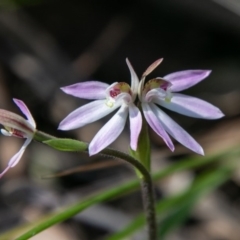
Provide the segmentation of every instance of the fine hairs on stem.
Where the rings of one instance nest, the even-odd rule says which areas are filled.
[[[146,216],[146,221],[148,225],[148,232],[149,240],[157,240],[157,229],[156,220],[155,201],[153,189],[153,184],[152,180],[149,181],[148,179],[144,178],[142,178],[141,181],[141,186],[143,202],[145,212]]]

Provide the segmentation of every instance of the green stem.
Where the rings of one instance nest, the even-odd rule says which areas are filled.
[[[146,216],[146,220],[148,227],[148,239],[151,240],[156,240],[157,238],[156,214],[155,203],[155,201],[153,187],[153,182],[151,176],[149,172],[141,163],[130,156],[124,153],[114,150],[107,148],[100,152],[108,155],[112,155],[124,160],[131,164],[135,167],[141,172],[142,176],[142,178],[140,178],[141,182],[141,186],[143,202],[145,212]]]
[[[151,176],[149,172],[139,161],[127,154],[110,148],[106,148],[99,153],[102,154],[109,156],[118,158],[125,161],[129,163],[140,171],[141,173],[148,182],[151,182]]]
[[[143,201],[144,209],[145,209],[147,225],[148,225],[149,240],[156,240],[156,217],[154,200],[153,189],[152,179],[150,173],[144,165],[140,162],[134,158],[129,155],[119,151],[113,149],[107,148],[100,152],[100,154],[103,154],[109,156],[118,158],[123,160],[135,167],[141,174],[142,177],[140,178],[142,189]],[[40,131],[36,131],[34,138],[36,141],[40,141],[41,142],[53,139],[56,139],[56,137],[50,135]]]
[[[36,131],[34,135],[34,140],[39,141],[37,142],[41,142],[53,139],[57,139],[56,137],[41,131],[37,130]]]
[[[139,170],[142,174],[147,180],[147,181],[151,181],[151,177],[150,174],[146,168],[138,161],[134,158],[129,155],[124,153],[110,148],[107,148],[98,153],[101,154],[106,155],[108,156],[118,158],[123,160],[129,163]],[[34,136],[34,140],[41,142],[48,141],[48,140],[59,139],[60,141],[60,138],[57,138],[53,136],[37,130]],[[87,148],[85,152],[89,152],[87,150]],[[88,147],[88,144],[87,145]]]
[[[155,200],[153,190],[153,186],[152,181],[153,180],[149,181],[145,178],[143,178],[141,184],[142,195],[145,213],[146,213],[146,221],[148,225],[148,233],[149,239],[154,240],[158,239],[157,238],[157,232],[156,217]]]
[[[143,175],[136,169],[137,176],[140,178],[141,182],[141,189],[144,208],[146,215],[147,222],[148,226],[148,233],[149,239],[156,240],[157,238],[156,214],[153,186],[152,183],[152,179],[148,179]],[[136,159],[148,170],[148,171],[150,175],[151,167],[151,148],[149,136],[148,131],[148,125],[145,119],[146,118],[143,118],[142,127],[138,140],[138,145],[136,150],[134,150],[130,148],[130,155]],[[140,109],[142,113],[141,105]]]

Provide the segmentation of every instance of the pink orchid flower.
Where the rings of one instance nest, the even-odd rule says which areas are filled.
[[[131,75],[131,88],[126,82],[116,82],[110,85],[97,81],[82,82],[61,88],[65,93],[81,98],[95,100],[79,108],[72,112],[64,119],[63,119],[59,125],[59,129],[64,130],[69,130],[81,127],[100,119],[119,108],[115,115],[103,126],[91,141],[89,147],[89,154],[92,155],[98,153],[112,143],[120,134],[123,130],[128,116],[129,115],[131,137],[130,135],[130,145],[132,149],[136,150],[137,148],[138,137],[142,126],[142,119],[140,111],[134,104],[137,95],[139,80],[130,63],[127,59],[126,61]]]
[[[6,110],[2,109],[0,109],[0,124],[2,124],[3,125],[5,129],[1,129],[1,133],[6,136],[12,136],[20,138],[26,138],[26,140],[21,148],[10,160],[5,170],[0,174],[0,178],[11,168],[15,166],[20,160],[26,148],[32,140],[35,132],[36,130],[36,124],[29,110],[23,101],[16,99],[12,99],[15,103],[26,117],[27,117],[27,120],[20,116],[16,114]]]
[[[212,72],[208,70],[188,70],[176,72],[167,75],[162,78],[158,77],[151,80],[145,83],[145,77],[153,71],[163,60],[159,59],[149,66],[142,76],[139,86],[138,95],[141,102],[143,113],[148,123],[151,127],[164,141],[171,151],[174,151],[174,146],[169,136],[170,135],[183,145],[186,147],[199,154],[204,155],[204,151],[200,145],[181,127],[159,108],[159,106],[187,116],[206,119],[217,119],[224,116],[220,109],[207,102],[197,98],[178,93],[178,92],[189,88],[195,85],[207,77]]]

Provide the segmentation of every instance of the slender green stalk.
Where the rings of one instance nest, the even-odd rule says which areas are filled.
[[[143,177],[139,178],[141,182],[141,186],[143,202],[145,212],[146,216],[146,220],[148,228],[148,239],[151,240],[155,240],[157,239],[157,235],[156,216],[155,203],[153,187],[153,182],[150,173],[141,163],[130,156],[124,153],[116,151],[117,150],[107,149],[109,148],[105,149],[100,153],[103,153],[109,155],[115,156],[126,161],[131,164],[135,167],[141,172],[141,176]]]
[[[212,191],[221,184],[225,182],[231,175],[235,168],[233,167],[228,167],[227,169],[220,167],[219,169],[215,169],[209,172],[205,172],[196,178],[188,189],[176,195],[165,198],[160,200],[156,205],[156,210],[161,220],[161,224],[162,228],[160,230],[158,235],[158,239],[160,238],[159,236],[160,232],[166,232],[166,221],[164,225],[164,223],[167,219],[166,220],[166,215],[174,211],[177,213],[172,217],[174,218],[171,227],[176,227],[182,223],[181,219],[178,219],[177,215],[182,206],[190,205],[196,204],[200,199],[202,197],[211,191]],[[132,222],[123,229],[118,232],[111,235],[106,238],[106,240],[115,240],[126,239],[139,229],[143,227],[145,223],[145,220],[143,214],[138,215]],[[154,176],[160,176],[158,174]]]
[[[148,181],[148,179],[144,178],[143,178],[141,182],[142,197],[143,199],[144,208],[146,216],[146,221],[148,225],[148,235],[149,239],[153,240],[157,240],[157,232],[156,217],[155,200],[153,190],[153,186],[152,181]]]
[[[150,182],[152,181],[151,176],[149,172],[139,161],[127,154],[110,148],[106,148],[99,153],[102,154],[113,157],[118,158],[125,161],[129,163],[133,166],[139,170],[144,177],[146,180],[146,181]]]
[[[34,135],[34,140],[39,141],[37,142],[42,142],[47,140],[56,139],[57,139],[56,137],[41,131],[37,130],[36,131]]]
[[[141,182],[141,189],[144,208],[146,215],[147,222],[148,226],[148,235],[149,239],[153,240],[157,239],[157,231],[156,218],[155,201],[153,187],[152,183],[152,179],[146,178],[141,172],[140,173],[136,167],[136,173],[139,178]],[[138,145],[136,150],[134,150],[130,148],[130,155],[136,159],[147,169],[150,174],[151,170],[151,146],[148,131],[148,125],[145,119],[146,118],[143,118],[142,127],[138,140]]]
[[[108,156],[115,157],[125,161],[133,166],[141,173],[141,177],[139,178],[141,182],[143,199],[143,203],[146,216],[147,226],[148,226],[149,240],[156,240],[156,234],[157,230],[156,225],[156,218],[155,207],[153,189],[153,184],[152,179],[150,173],[144,165],[139,161],[129,155],[119,151],[113,149],[107,148],[103,150],[100,153]],[[49,141],[49,140],[54,139],[55,144],[57,142],[56,138],[52,136],[39,131],[37,131],[34,137],[35,140],[43,142],[46,141],[50,142]],[[87,146],[86,144],[86,149],[80,149],[83,151],[87,151]],[[76,140],[73,141],[76,142]]]
[[[127,154],[110,148],[107,148],[103,150],[98,154],[108,155],[107,156],[118,158],[124,161],[125,161],[133,166],[138,169],[144,177],[149,182],[151,182],[151,176],[149,172],[139,161]],[[36,131],[35,135],[34,136],[34,140],[39,141],[44,143],[45,141],[49,142],[49,140],[54,140],[55,142],[59,140],[59,143],[62,139],[61,138],[57,138],[55,137],[40,131]],[[86,146],[86,149],[82,150],[82,148],[78,150],[88,152]],[[71,141],[78,142],[78,141],[70,139],[68,140]],[[88,146],[87,142],[86,145],[87,146]],[[75,151],[77,150],[76,148]]]

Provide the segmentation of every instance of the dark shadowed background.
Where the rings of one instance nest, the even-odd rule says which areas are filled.
[[[75,108],[87,102],[64,94],[59,87],[87,80],[98,80],[109,83],[120,81],[130,82],[130,74],[124,59],[128,57],[139,77],[149,65],[157,59],[163,57],[164,61],[150,76],[159,77],[172,72],[190,69],[211,69],[212,73],[207,79],[185,92],[208,101],[217,106],[225,113],[226,118],[215,121],[197,120],[167,112],[199,141],[207,154],[215,153],[240,141],[240,106],[240,3],[236,0],[203,0],[199,1],[187,0],[130,1],[44,0],[0,0],[0,107],[20,114],[11,98],[18,98],[24,101],[31,111],[37,123],[37,128],[60,137],[71,137],[89,142],[109,117],[77,130],[68,132],[57,131],[58,123]],[[110,187],[136,177],[130,167],[123,164],[114,167],[78,173],[60,178],[43,179],[44,176],[93,162],[109,160],[102,157],[93,157],[89,159],[86,155],[75,153],[61,153],[33,141],[27,149],[19,164],[0,180],[0,232],[2,233],[20,224],[35,221],[45,214],[53,211],[60,206],[72,203],[99,190]],[[185,225],[170,234],[167,239],[172,240],[204,239],[211,240],[223,239],[230,240],[240,240],[240,179],[237,173],[226,183],[199,203]],[[95,206],[87,210],[63,224],[55,226],[31,239],[83,240],[102,239],[108,234],[117,231],[129,223],[134,216],[142,210],[140,193],[134,193],[108,203]],[[151,132],[153,151],[153,165],[156,170],[193,153],[176,143],[176,151],[172,154],[160,138]],[[171,195],[187,187],[194,176],[195,172],[187,171],[175,175],[156,185],[158,197]],[[3,170],[9,159],[21,146],[23,140],[0,136],[0,165]],[[129,142],[128,125],[125,132],[111,145],[116,149],[127,151]],[[144,239],[143,234],[138,234],[135,239]]]

